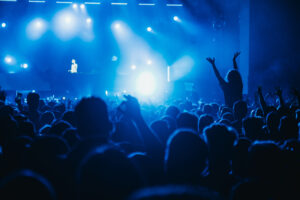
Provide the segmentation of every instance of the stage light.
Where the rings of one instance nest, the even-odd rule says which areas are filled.
[[[131,68],[133,70],[137,69],[136,68],[136,65],[132,65]]]
[[[108,92],[109,91],[105,90],[105,95],[108,96]]]
[[[10,56],[6,56],[4,60],[6,64],[12,64],[13,60],[14,59]]]
[[[121,25],[119,23],[115,23],[114,25],[115,29],[120,29]]]
[[[63,10],[56,15],[54,19],[54,30],[56,34],[59,38],[63,40],[67,40],[72,38],[77,35],[80,29],[79,30],[79,25],[78,20],[79,22],[78,16],[76,16],[74,12],[66,11],[68,10]]]
[[[1,25],[2,28],[5,28],[6,27],[6,23],[3,22]]]
[[[21,67],[25,69],[29,68],[28,67],[28,64],[26,63],[22,64],[21,63]]]
[[[92,19],[91,18],[87,18],[86,21],[86,23],[90,24],[92,21]]]
[[[112,56],[112,61],[114,62],[118,60],[118,57],[116,56]]]
[[[147,27],[147,31],[150,32],[152,32],[152,28],[151,27]]]
[[[152,60],[147,60],[147,64],[150,65],[152,64]]]
[[[84,9],[85,7],[84,3],[83,5],[82,3],[80,6],[81,9]]]
[[[34,40],[38,39],[46,32],[47,28],[47,22],[44,20],[40,18],[35,18],[37,19],[32,20],[28,25],[26,29],[27,35],[30,39]]]
[[[142,95],[144,96],[148,96],[153,94],[155,92],[156,86],[156,82],[154,76],[149,72],[143,72],[137,79],[136,86],[137,84],[137,92]]]
[[[79,8],[78,7],[78,6],[75,2],[75,5],[74,3],[72,7],[75,9]]]
[[[173,19],[174,21],[178,21],[179,20],[178,16],[174,16]]]

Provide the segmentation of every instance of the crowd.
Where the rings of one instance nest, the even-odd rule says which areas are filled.
[[[224,93],[225,105],[209,102],[191,102],[187,100],[177,100],[168,105],[145,107],[140,105],[137,99],[129,95],[124,96],[125,100],[119,104],[96,97],[81,98],[75,105],[41,99],[38,93],[28,93],[25,104],[19,97],[12,103],[8,103],[4,89],[0,93],[0,199],[118,199],[142,200],[163,199],[230,199],[234,200],[257,199],[300,199],[299,191],[300,179],[300,145],[299,140],[300,104],[300,94],[295,90],[295,101],[284,99],[280,88],[276,92],[278,101],[267,102],[260,86],[257,92],[258,101],[248,102],[242,99],[243,86],[236,62],[237,54],[233,57],[234,69],[229,71],[225,79],[219,74],[214,58],[208,58]]]

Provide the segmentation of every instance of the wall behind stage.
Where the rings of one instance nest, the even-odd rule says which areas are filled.
[[[259,85],[264,87],[265,91],[273,89],[278,86],[282,87],[286,93],[291,87],[300,87],[300,25],[300,4],[299,0],[250,0],[250,51],[249,62],[250,66],[249,73],[249,94],[253,95]]]

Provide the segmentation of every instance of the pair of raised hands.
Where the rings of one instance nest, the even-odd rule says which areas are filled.
[[[207,60],[207,61],[213,65],[215,65],[215,57],[211,57],[213,58],[209,57],[205,59]],[[237,52],[234,54],[233,61],[235,62],[237,57],[241,54],[241,52]]]

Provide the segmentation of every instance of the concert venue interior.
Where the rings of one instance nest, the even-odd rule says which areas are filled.
[[[294,195],[299,195],[292,182],[297,181],[299,186],[300,149],[299,136],[300,109],[299,105],[300,73],[300,3],[295,0],[62,0],[0,0],[0,192],[0,199],[15,187],[28,198],[51,199],[256,199],[296,199]],[[77,152],[76,148],[96,136],[96,132],[105,133],[105,142],[95,142],[89,146],[102,148],[100,157],[91,160],[91,148],[83,147],[86,154]],[[131,161],[142,175],[136,176],[134,170],[126,170]],[[40,192],[29,194],[30,185],[40,187]],[[112,159],[121,159],[119,168],[115,168]],[[49,155],[52,160],[43,162],[36,161]],[[17,177],[29,186],[19,187]],[[276,162],[280,167],[268,171]],[[41,184],[28,180],[24,177],[38,180]],[[105,104],[105,109],[98,105],[99,101]],[[103,177],[106,171],[112,178]],[[64,181],[60,177],[68,171]],[[260,186],[272,184],[264,190]],[[105,169],[100,162],[108,163]],[[102,180],[94,180],[93,174]],[[86,132],[92,134],[85,139]],[[98,173],[95,166],[103,171]],[[14,137],[10,136],[9,132],[14,132]],[[97,191],[96,187],[100,187],[102,192]],[[121,181],[130,180],[128,184]],[[286,181],[290,184],[282,185]]]

